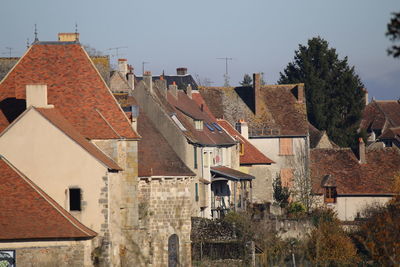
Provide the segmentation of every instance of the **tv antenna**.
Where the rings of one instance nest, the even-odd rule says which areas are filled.
[[[9,47],[4,47],[9,51],[2,54],[8,54],[11,59],[12,53],[13,48]]]
[[[34,24],[34,33],[35,37],[34,42],[35,42],[39,41],[38,36],[37,28],[37,24]]]
[[[221,60],[225,60],[225,64],[226,70],[224,76],[224,81],[225,79],[224,85],[225,87],[229,87],[229,82],[228,67],[228,60],[233,60],[233,58],[225,57],[223,58],[215,58]]]
[[[104,51],[115,51],[115,54],[111,56],[113,56],[117,57],[124,54],[120,54],[119,51],[121,49],[129,48],[126,46],[119,46],[121,47],[116,47],[107,49]]]
[[[144,75],[144,71],[145,73],[144,68],[145,64],[149,64],[151,62],[147,62],[143,61],[142,64],[142,75]]]

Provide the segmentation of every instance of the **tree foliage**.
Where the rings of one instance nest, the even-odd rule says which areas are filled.
[[[365,94],[363,87],[364,86],[359,77],[355,72],[354,67],[349,67],[347,57],[340,60],[334,48],[329,48],[329,43],[320,37],[316,37],[309,40],[307,46],[299,45],[299,50],[295,51],[294,61],[289,63],[285,69],[280,74],[279,84],[296,83],[305,83],[305,93],[307,104],[307,112],[309,121],[320,130],[326,130],[330,138],[336,143],[341,146],[351,146],[356,144],[356,131],[358,122],[365,104],[364,98]]]
[[[387,25],[387,29],[386,36],[393,42],[399,42],[400,40],[400,12],[396,13],[392,13],[393,17],[391,18],[389,23]],[[388,55],[392,55],[395,59],[396,58],[400,57],[400,45],[393,45],[387,50],[388,54]]]
[[[243,80],[244,81],[240,82],[241,86],[252,86],[252,79],[249,74],[245,74],[243,78]]]
[[[274,179],[273,184],[273,194],[275,201],[277,201],[281,207],[285,207],[287,206],[290,195],[290,192],[288,188],[283,186],[282,185],[281,177],[279,175]]]

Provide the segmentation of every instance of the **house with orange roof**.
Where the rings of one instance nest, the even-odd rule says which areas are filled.
[[[290,188],[293,199],[298,199],[302,195],[308,194],[310,187],[302,188],[303,180],[309,184],[308,166],[307,166],[309,146],[309,134],[304,91],[304,84],[266,85],[261,85],[261,77],[259,73],[254,73],[252,86],[232,87],[200,87],[199,91],[210,111],[216,118],[228,121],[240,133],[244,136],[248,136],[248,141],[271,160],[275,162],[271,167],[273,179],[280,177],[283,185]],[[245,126],[240,122],[245,121]]]
[[[239,157],[237,147],[237,141],[221,128],[215,118],[205,111],[206,106],[197,105],[196,98],[199,92],[188,85],[186,90],[180,90],[175,83],[167,87],[167,83],[164,79],[153,82],[151,72],[146,72],[141,83],[136,86],[133,93],[141,109],[164,137],[178,156],[196,175],[191,187],[193,209],[192,216],[217,217],[222,216],[231,209],[244,208],[245,205],[240,206],[240,202],[246,203],[252,200],[241,198],[235,188],[242,186],[250,187],[250,183],[254,176],[236,171],[239,167]],[[219,166],[227,168],[218,170]]]
[[[246,173],[253,175],[255,178],[252,184],[252,201],[258,204],[269,203],[273,203],[273,191],[272,186],[274,178],[271,169],[271,164],[275,163],[262,153],[253,145],[248,141],[248,137],[245,130],[246,122],[240,121],[242,125],[242,131],[243,135],[238,132],[230,123],[222,119],[217,119],[220,126],[232,136],[238,140],[240,159],[240,171]]]
[[[362,118],[359,129],[361,131],[365,131],[368,136],[368,143],[370,144],[375,142],[379,142],[383,144],[383,146],[388,147],[396,146],[400,148],[400,100],[374,100],[366,106],[363,112]]]
[[[396,147],[386,147],[370,146],[366,148],[364,142],[360,138],[359,149],[356,154],[349,148],[341,148],[337,147],[327,148],[315,148],[310,150],[310,170],[312,182],[312,193],[315,199],[316,204],[330,207],[336,211],[340,220],[345,221],[352,221],[363,216],[363,210],[369,206],[382,205],[391,200],[395,194],[394,187],[395,178],[399,179],[400,171],[400,150]]]
[[[80,249],[73,251],[82,262],[82,266],[101,264],[109,266],[120,266],[122,262],[129,264],[137,261],[134,241],[137,240],[139,222],[137,197],[138,177],[138,142],[140,138],[131,119],[126,116],[88,55],[76,38],[75,40],[50,42],[35,41],[0,83],[0,153],[17,169],[59,206],[68,212],[73,218],[96,234],[90,242],[78,243]],[[55,254],[62,251],[51,243],[31,241],[16,249],[17,260],[24,266],[24,256],[34,252],[35,248],[47,250]],[[15,246],[12,241],[0,246]]]

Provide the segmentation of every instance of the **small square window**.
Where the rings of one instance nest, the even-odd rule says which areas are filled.
[[[69,191],[69,203],[70,211],[81,211],[81,189],[77,188],[70,188]]]

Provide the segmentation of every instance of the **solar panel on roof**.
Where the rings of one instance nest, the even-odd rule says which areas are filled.
[[[214,122],[215,123],[212,123],[215,128],[219,131],[222,131],[222,129],[218,124]]]
[[[207,123],[205,123],[206,127],[211,131],[214,131],[214,128],[210,125]]]

